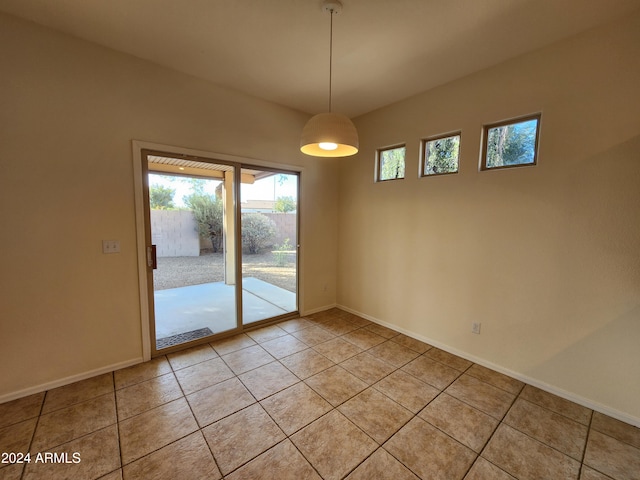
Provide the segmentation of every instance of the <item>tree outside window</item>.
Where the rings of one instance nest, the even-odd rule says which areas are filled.
[[[405,172],[405,145],[391,148],[378,150],[378,168],[377,181],[383,181],[404,178]]]
[[[511,121],[485,126],[484,131],[484,144],[482,169],[490,169],[537,164],[537,149],[540,120],[540,114]]]

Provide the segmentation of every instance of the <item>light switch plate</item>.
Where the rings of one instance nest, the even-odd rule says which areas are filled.
[[[120,244],[119,240],[103,240],[102,243],[102,250],[104,254],[115,253],[120,253]]]

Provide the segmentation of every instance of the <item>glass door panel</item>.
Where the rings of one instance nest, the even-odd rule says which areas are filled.
[[[247,166],[242,168],[241,206],[242,282],[242,315],[244,325],[298,311],[297,251],[298,239],[298,174],[262,170]]]
[[[153,269],[153,330],[155,334],[155,352],[238,328],[236,291],[236,218],[234,196],[234,166],[174,158],[159,155],[148,155],[148,172],[151,242],[155,247],[157,269]]]

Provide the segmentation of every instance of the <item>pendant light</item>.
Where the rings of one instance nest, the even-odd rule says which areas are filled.
[[[357,130],[349,118],[344,115],[332,112],[332,48],[333,16],[341,12],[342,6],[338,1],[327,1],[323,4],[322,11],[330,13],[330,40],[329,85],[329,112],[315,115],[308,121],[303,130],[301,137],[300,149],[304,154],[321,157],[341,157],[353,155],[358,152],[359,144]]]

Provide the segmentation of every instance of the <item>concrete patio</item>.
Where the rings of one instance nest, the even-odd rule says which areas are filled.
[[[223,282],[215,282],[162,290],[154,292],[155,307],[156,338],[160,339],[205,328],[209,328],[214,334],[236,328],[235,301],[235,285],[227,285]],[[253,277],[243,278],[243,311],[245,324],[296,311],[296,294]]]

